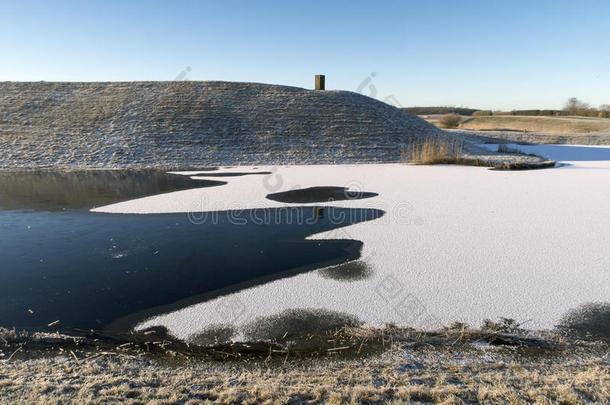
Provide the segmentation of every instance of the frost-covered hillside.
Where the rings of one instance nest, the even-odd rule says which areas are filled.
[[[0,167],[144,167],[148,166],[167,167],[231,164],[399,161],[401,146],[413,137],[453,136],[400,109],[356,93],[344,91],[315,91],[285,86],[250,83],[185,81],[181,82],[99,82],[95,83],[11,82],[0,83]]]

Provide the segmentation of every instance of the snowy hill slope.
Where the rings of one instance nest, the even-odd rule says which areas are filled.
[[[453,136],[400,109],[356,93],[344,91],[315,91],[285,86],[250,83],[185,81],[181,82],[93,82],[89,83],[47,82],[0,82],[0,167],[178,167],[203,165],[281,163],[314,163],[399,161],[401,146],[414,137]]]

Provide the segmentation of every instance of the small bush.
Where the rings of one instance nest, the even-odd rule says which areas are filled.
[[[478,110],[480,111],[476,111],[471,115],[474,116],[490,116],[492,115],[492,111],[490,110]]]
[[[567,312],[561,319],[557,329],[568,334],[588,338],[597,338],[610,339],[610,302],[594,302],[592,303],[587,303]]]
[[[460,124],[462,119],[460,115],[454,114],[448,114],[441,117],[441,118],[439,122],[442,127],[445,128],[457,128],[459,124]]]

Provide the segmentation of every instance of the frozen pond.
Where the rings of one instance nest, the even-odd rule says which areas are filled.
[[[3,172],[0,176],[1,189],[0,198],[0,250],[3,256],[0,271],[0,326],[44,330],[50,325],[54,329],[128,329],[144,317],[178,308],[196,302],[323,266],[345,262],[359,257],[362,242],[355,240],[314,241],[305,239],[308,235],[383,216],[383,211],[372,209],[294,207],[261,211],[217,212],[201,215],[172,214],[130,215],[92,213],[87,209],[100,203],[175,190],[217,186],[221,183],[152,171],[95,172]]]
[[[88,328],[137,329],[161,326],[182,339],[221,330],[237,340],[249,336],[245,331],[256,329],[258,338],[301,324],[337,325],[359,323],[380,326],[386,323],[432,329],[458,321],[477,326],[486,319],[511,318],[529,328],[552,328],[566,312],[588,302],[607,302],[610,295],[610,162],[609,149],[553,145],[511,145],[561,161],[557,168],[509,172],[478,167],[387,164],[242,167],[165,174],[138,172],[148,186],[116,175],[110,180],[67,180],[64,173],[54,182],[16,181],[9,175],[10,197],[0,191],[0,247],[5,254],[0,283],[2,325],[36,329]],[[94,192],[83,188],[83,184],[97,184]],[[117,195],[107,190],[126,190]]]
[[[360,240],[364,243],[360,259],[337,269],[342,274],[355,277],[329,277],[337,268],[328,268],[301,274],[230,294],[146,321],[140,327],[163,325],[180,338],[228,323],[238,330],[265,319],[279,319],[299,308],[304,311],[324,310],[354,316],[366,324],[382,326],[385,322],[432,329],[458,320],[477,327],[486,319],[512,318],[527,328],[553,328],[566,312],[586,302],[607,302],[610,295],[610,249],[607,242],[610,235],[610,163],[606,160],[585,160],[582,155],[573,155],[556,168],[511,172],[459,166],[415,166],[395,164],[260,167],[249,169],[271,171],[270,176],[234,178],[223,187],[178,192],[104,207],[98,210],[108,212],[196,212],[200,210],[243,209],[286,206],[282,201],[269,201],[268,195],[284,191],[326,186],[379,194],[366,199],[333,201],[323,205],[380,209],[387,213],[378,219],[314,235],[312,239],[342,238]],[[553,158],[559,146],[538,145],[538,149]],[[601,150],[596,150],[594,158],[608,156]]]

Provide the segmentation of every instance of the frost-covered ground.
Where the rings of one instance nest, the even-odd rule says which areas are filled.
[[[247,404],[333,404],[484,403],[488,404],[515,403],[607,404],[610,384],[608,361],[601,349],[592,353],[576,349],[561,355],[541,355],[514,348],[497,348],[420,345],[409,349],[399,348],[372,358],[360,357],[348,360],[304,359],[255,362],[241,357],[230,362],[194,361],[178,366],[133,356],[100,354],[76,360],[70,353],[48,358],[6,362],[0,369],[0,403],[143,404],[198,404],[202,403]]]
[[[230,210],[285,206],[290,205],[266,199],[266,195],[273,192],[316,186],[344,186],[354,190],[379,193],[375,198],[311,204],[384,209],[387,214],[377,220],[355,224],[329,233],[317,234],[314,238],[349,238],[364,241],[361,261],[362,277],[352,280],[331,276],[342,273],[340,269],[309,272],[251,288],[150,319],[138,327],[163,325],[178,337],[184,338],[218,324],[244,325],[257,318],[276,315],[287,309],[302,308],[334,310],[354,315],[367,324],[380,326],[387,322],[423,328],[433,328],[456,321],[479,325],[485,319],[514,318],[529,328],[552,328],[563,314],[585,302],[607,301],[610,296],[610,214],[610,147],[589,147],[548,145],[522,146],[518,149],[562,161],[565,165],[557,168],[528,171],[497,171],[479,167],[447,166],[419,166],[395,164],[291,166],[226,168],[221,171],[272,171],[271,175],[259,176],[224,177],[230,183],[219,187],[182,191],[130,201],[100,208],[95,211],[122,213],[184,212],[196,221],[200,211]]]

